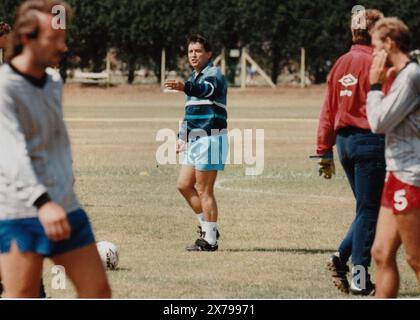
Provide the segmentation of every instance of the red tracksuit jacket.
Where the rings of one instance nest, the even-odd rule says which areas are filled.
[[[328,78],[328,91],[321,112],[317,136],[317,154],[322,155],[332,150],[336,140],[336,134],[339,129],[350,126],[365,129],[370,129],[366,113],[366,106],[367,94],[370,90],[369,73],[372,61],[372,56],[373,50],[370,46],[360,45],[353,45],[350,51],[339,58],[333,67]]]

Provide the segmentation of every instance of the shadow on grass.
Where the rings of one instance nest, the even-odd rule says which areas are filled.
[[[124,206],[120,205],[103,205],[87,204],[83,204],[83,206],[87,208],[91,207],[106,208],[120,208]]]
[[[114,272],[121,272],[128,271],[132,271],[132,270],[131,268],[117,267],[116,269],[112,270],[109,271]]]
[[[306,254],[331,254],[337,251],[333,249],[319,249],[297,248],[239,248],[237,249],[230,249],[220,250],[218,251],[227,252],[278,252],[285,253]]]

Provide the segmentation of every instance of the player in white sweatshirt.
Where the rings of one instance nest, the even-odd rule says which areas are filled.
[[[381,298],[388,297],[394,297],[398,296],[399,278],[396,256],[399,247],[403,244],[405,250],[407,262],[414,271],[420,285],[420,132],[420,66],[409,58],[410,43],[410,33],[408,27],[401,21],[396,18],[384,18],[378,22],[372,32],[372,43],[374,47],[374,59],[370,73],[370,81],[372,88],[368,95],[367,104],[367,113],[370,126],[374,132],[386,134],[386,152],[387,176],[381,203],[381,207],[374,244],[372,250],[373,256],[377,266],[376,277],[376,296]],[[380,89],[385,80],[392,75],[396,77],[388,94],[385,96]]]

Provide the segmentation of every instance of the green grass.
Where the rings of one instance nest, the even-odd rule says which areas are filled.
[[[77,192],[90,215],[97,239],[112,241],[121,248],[119,269],[108,273],[115,298],[345,298],[334,288],[326,270],[327,259],[339,244],[353,218],[354,202],[349,186],[338,163],[336,176],[329,182],[318,177],[316,162],[307,159],[315,150],[316,120],[323,97],[323,88],[301,90],[257,90],[244,93],[238,90],[230,92],[229,99],[230,128],[265,129],[265,171],[259,177],[245,177],[245,166],[231,165],[220,175],[216,193],[220,213],[219,228],[221,233],[220,250],[214,253],[184,253],[184,247],[194,241],[197,221],[175,187],[179,165],[156,166],[155,152],[160,143],[155,141],[156,132],[163,128],[176,129],[183,114],[183,95],[163,94],[158,89],[137,87],[130,89],[79,89],[72,87],[65,90],[65,116],[70,119],[68,126],[73,145]],[[414,297],[418,290],[415,278],[400,253],[399,259],[401,274],[401,296]],[[63,291],[51,290],[51,264],[47,261],[44,274],[48,294],[53,297],[74,297],[74,292],[70,285]],[[142,118],[165,119],[161,121],[115,122],[76,122],[74,118],[90,118],[127,119]],[[269,121],[269,119],[314,119],[314,121]]]

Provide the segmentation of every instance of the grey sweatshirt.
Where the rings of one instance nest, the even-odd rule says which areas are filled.
[[[47,70],[47,76],[44,85],[36,85],[21,74],[6,64],[0,67],[0,220],[37,217],[38,213],[34,203],[43,193],[47,192],[53,201],[64,207],[68,213],[81,207],[73,189],[74,181],[70,141],[63,118],[61,99],[62,99],[62,82],[59,74],[52,70]]]
[[[369,92],[367,100],[367,115],[372,131],[376,133],[382,133],[386,135],[386,155],[387,171],[392,171],[398,179],[407,184],[420,187],[420,66],[413,62],[400,71],[392,86],[388,95],[384,96],[383,91],[373,90]]]

